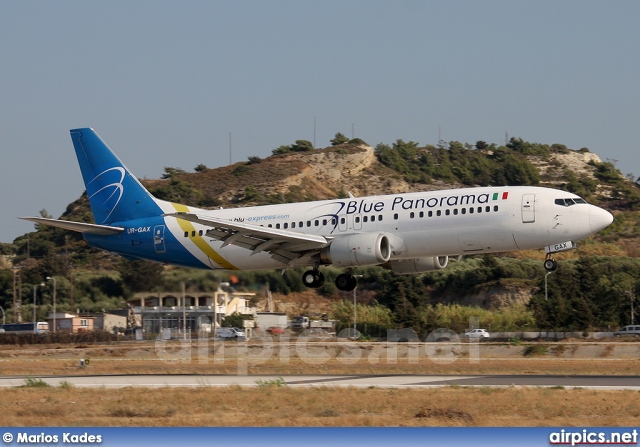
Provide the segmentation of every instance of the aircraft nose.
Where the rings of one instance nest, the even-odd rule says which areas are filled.
[[[614,218],[612,214],[605,210],[601,208],[591,205],[589,212],[589,221],[592,232],[595,233],[607,227],[612,223]]]

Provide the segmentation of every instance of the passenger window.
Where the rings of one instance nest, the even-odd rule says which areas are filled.
[[[428,212],[428,217],[432,217],[433,216],[433,212],[431,211]]]
[[[453,212],[454,215],[458,215],[458,209],[454,209]]]
[[[491,210],[490,206],[486,206],[485,210],[486,212],[490,212]]]
[[[398,215],[396,212],[394,215],[394,220],[397,220],[398,219]]]
[[[441,210],[437,210],[436,214],[439,218],[440,217],[442,213]]]
[[[413,212],[410,213],[410,217],[412,220],[415,216],[415,213]]]
[[[288,223],[284,223],[283,227],[285,228],[283,229],[288,229]]]
[[[346,223],[346,219],[345,217],[341,217],[340,222],[341,224],[345,224]]]
[[[276,225],[276,229],[280,229],[281,226],[280,223],[277,223]]]
[[[466,208],[462,208],[461,210],[461,214],[464,214],[462,215],[466,214]]]
[[[294,222],[292,222],[291,227],[292,229],[296,227],[296,223]]]
[[[199,236],[202,236],[203,234],[203,230],[199,230]]]
[[[268,224],[268,227],[271,228],[272,228],[272,224]]]
[[[482,213],[482,207],[478,207],[477,210],[478,213]]]
[[[472,206],[469,210],[469,213],[472,214],[474,213],[474,209]]]
[[[316,227],[319,226],[319,220],[315,220],[314,223],[314,224]]]
[[[188,237],[189,236],[189,232],[187,231],[185,232],[184,233],[184,237]]]
[[[378,216],[378,221],[382,221],[383,220],[383,216],[381,215]]]
[[[498,212],[499,208],[496,204],[494,207],[494,212]]]
[[[311,227],[311,221],[307,221],[307,225],[305,226],[310,227]]]
[[[331,223],[332,225],[336,225],[336,219],[334,218],[332,218]]]
[[[327,220],[325,219],[323,219],[322,224],[323,226],[327,224]]]
[[[448,217],[451,213],[451,212],[448,208],[446,211],[445,209],[445,213]]]
[[[368,216],[363,216],[363,221],[364,223],[368,222]]]
[[[194,231],[192,231],[192,237],[195,237],[196,236],[196,232]]]

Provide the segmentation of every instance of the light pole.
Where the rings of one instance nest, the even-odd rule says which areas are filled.
[[[37,295],[36,291],[38,286],[36,283],[34,286],[33,284],[33,315],[34,329],[34,333],[38,332],[37,331]],[[43,287],[45,283],[41,283],[40,286]]]
[[[56,331],[56,279],[53,277],[48,277],[47,276],[46,281],[53,280],[53,292],[52,296],[53,308],[53,333],[57,332]]]
[[[355,340],[356,338],[357,331],[356,327],[357,319],[356,298],[356,295],[357,283],[353,290],[354,315],[353,336]],[[361,278],[364,276],[362,275],[353,275],[354,278]]]
[[[548,296],[548,291],[547,293],[548,287],[548,276],[554,272],[547,272],[545,275],[544,281],[545,285],[545,300],[547,300]]]
[[[185,282],[181,280],[182,298],[182,302],[183,324],[183,339],[185,340],[187,339],[186,330],[186,301]]]
[[[635,298],[632,290],[628,291],[625,292],[630,296],[631,311],[631,325],[634,325],[634,312],[635,314],[634,307],[634,302]]]

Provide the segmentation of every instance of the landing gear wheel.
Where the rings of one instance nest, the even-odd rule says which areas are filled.
[[[304,273],[302,277],[303,284],[307,287],[312,288],[317,288],[321,287],[324,283],[324,275],[320,272],[316,270],[309,270]]]
[[[557,268],[557,262],[552,258],[547,258],[544,263],[544,267],[548,272],[552,272],[556,270]]]
[[[342,291],[350,291],[354,290],[357,285],[357,279],[353,275],[347,274],[341,274],[336,277],[335,282],[336,287]]]

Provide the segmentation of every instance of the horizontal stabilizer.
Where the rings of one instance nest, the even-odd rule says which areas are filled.
[[[52,219],[39,217],[21,217],[20,219],[34,222],[39,224],[43,224],[83,233],[87,233],[105,236],[110,235],[117,234],[125,230],[121,227],[113,227],[104,225],[100,225]]]

